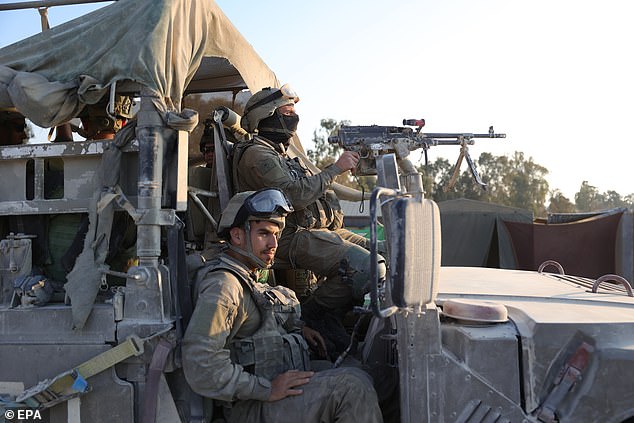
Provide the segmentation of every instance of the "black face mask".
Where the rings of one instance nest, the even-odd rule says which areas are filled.
[[[298,126],[299,119],[299,115],[295,114],[291,114],[293,115],[283,115],[281,116],[286,127],[289,131],[292,131],[293,135],[296,131]]]
[[[281,115],[276,111],[273,115],[260,121],[258,125],[258,133],[262,136],[277,143],[281,143],[287,147],[290,143],[290,140],[296,132],[299,120],[299,116],[297,114],[289,115]]]

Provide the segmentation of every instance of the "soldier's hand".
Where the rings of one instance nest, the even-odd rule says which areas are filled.
[[[321,335],[318,331],[311,328],[305,325],[302,330],[304,337],[311,348],[316,349],[320,357],[325,358],[327,353],[326,343]]]
[[[311,377],[315,374],[311,371],[290,370],[277,376],[271,383],[271,392],[268,401],[272,402],[288,397],[286,396],[300,395],[303,393],[303,389],[296,389],[296,387],[301,386],[309,382]]]
[[[345,172],[346,171],[355,169],[360,159],[360,155],[356,152],[345,150],[339,158],[335,163],[337,167]]]

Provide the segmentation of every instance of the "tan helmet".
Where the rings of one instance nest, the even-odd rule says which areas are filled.
[[[89,121],[93,134],[79,134],[86,137],[94,135],[98,133],[107,131],[116,133],[121,129],[127,119],[134,117],[133,104],[131,97],[120,95],[116,95],[114,101],[114,114],[111,115],[108,111],[109,103],[107,99],[104,99],[95,104],[85,106],[79,116],[83,121]]]
[[[280,227],[280,232],[284,229],[285,223],[285,216],[294,210],[285,194],[280,190],[276,188],[265,188],[257,191],[247,191],[236,194],[231,198],[222,214],[218,225],[217,232],[219,236],[228,239],[230,228],[242,226],[247,221],[260,220],[273,222]]]
[[[257,128],[260,121],[273,115],[276,109],[282,106],[292,104],[299,102],[299,98],[291,87],[287,83],[279,88],[274,88],[268,87],[263,89],[255,94],[247,101],[241,121],[241,126],[248,132],[253,133]]]
[[[10,121],[20,119],[24,119],[24,116],[22,114],[18,112],[16,108],[12,107],[7,107],[9,108],[0,108],[0,123],[4,123]]]

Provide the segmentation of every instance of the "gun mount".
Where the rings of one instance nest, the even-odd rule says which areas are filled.
[[[388,154],[395,154],[397,160],[407,159],[411,151],[423,149],[425,156],[425,165],[428,161],[427,150],[434,146],[457,145],[461,147],[460,155],[455,167],[451,185],[455,180],[463,158],[466,158],[470,170],[475,180],[482,188],[486,190],[486,185],[480,178],[468,151],[468,145],[473,145],[476,138],[506,138],[506,134],[494,132],[493,126],[489,127],[488,133],[422,133],[421,130],[425,123],[423,119],[403,119],[403,127],[374,125],[366,126],[340,126],[338,134],[328,138],[330,144],[337,144],[346,150],[358,152],[361,158],[355,173],[359,175],[377,175],[376,161],[379,157]],[[409,126],[416,126],[416,129]]]

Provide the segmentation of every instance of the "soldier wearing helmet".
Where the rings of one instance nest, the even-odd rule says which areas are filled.
[[[202,152],[204,163],[205,161],[205,167],[209,168],[213,168],[215,159],[215,147],[214,143],[212,121],[208,119],[204,123],[204,130],[200,140],[199,147],[201,154]]]
[[[83,137],[87,139],[97,140],[104,139],[113,139],[115,135],[126,123],[128,119],[134,116],[132,108],[132,100],[129,96],[116,95],[113,106],[114,113],[108,112],[109,104],[107,100],[103,100],[95,104],[86,106],[79,116],[82,123],[82,128],[72,128],[76,131]]]
[[[233,155],[234,185],[237,190],[254,190],[266,187],[276,187],[285,192],[294,208],[286,220],[286,228],[282,234],[276,256],[295,268],[309,270],[326,279],[303,305],[304,317],[328,338],[331,358],[335,357],[347,347],[349,340],[340,323],[330,328],[323,327],[339,320],[356,303],[360,303],[368,289],[370,262],[369,245],[366,239],[343,228],[343,216],[337,197],[330,187],[336,176],[356,167],[359,157],[356,152],[345,151],[336,162],[314,175],[299,157],[290,157],[287,148],[297,128],[299,118],[295,111],[295,105],[300,99],[287,84],[278,89],[266,88],[256,93],[247,101],[241,123],[244,129],[253,134],[252,140],[239,143],[235,146]],[[385,275],[384,261],[381,257],[379,265],[380,278]],[[335,318],[324,321],[326,315]]]
[[[370,378],[360,369],[332,369],[317,373],[310,371],[308,344],[325,354],[325,346],[320,335],[301,322],[299,302],[292,290],[281,286],[274,287],[256,282],[255,270],[272,266],[279,236],[285,225],[285,218],[293,209],[283,192],[276,188],[238,193],[229,202],[222,214],[218,227],[219,235],[227,241],[228,249],[199,270],[196,280],[196,305],[182,344],[184,375],[194,391],[207,398],[231,403],[225,418],[228,422],[261,421],[288,422],[308,421],[381,422],[381,415]]]
[[[293,210],[287,198],[279,189],[264,189],[255,193],[250,191],[238,193],[232,198],[223,212],[218,225],[217,232],[220,237],[228,240],[229,255],[239,255],[241,260],[245,261],[253,270],[269,268],[273,264],[275,251],[277,247],[277,240],[285,225],[285,216]],[[251,236],[252,222],[256,222],[258,228],[262,227],[261,221],[268,223],[267,227],[272,228],[269,232],[259,229],[255,231],[263,232],[254,238],[259,243],[255,247]]]
[[[23,144],[28,137],[26,130],[26,126],[25,117],[13,108],[4,108],[0,110],[0,145],[18,145]]]

